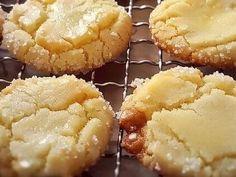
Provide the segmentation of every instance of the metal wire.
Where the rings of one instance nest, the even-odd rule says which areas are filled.
[[[117,142],[117,146],[116,163],[116,167],[114,171],[114,177],[118,177],[120,172],[121,159],[122,153],[122,149],[121,145],[123,137],[124,130],[120,128],[119,129],[119,130]],[[128,48],[126,52],[125,70],[124,87],[123,96],[123,100],[125,99],[127,95],[128,85],[129,70],[130,62],[131,49],[132,41],[130,41],[128,45]],[[128,12],[128,14],[132,17],[133,4],[133,0],[130,0],[129,2],[129,6],[127,7],[126,8]]]
[[[0,1],[0,6],[3,7],[7,8],[11,8],[16,4],[20,2],[20,0],[15,0],[15,3],[11,4],[10,2],[10,4],[2,3]]]

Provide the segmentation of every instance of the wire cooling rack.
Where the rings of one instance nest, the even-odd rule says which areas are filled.
[[[135,77],[144,78],[149,77],[161,71],[177,65],[186,66],[194,66],[187,63],[183,63],[172,59],[161,50],[160,50],[154,45],[148,28],[149,26],[148,20],[150,12],[154,9],[156,5],[160,4],[162,0],[121,0],[117,2],[124,7],[132,18],[133,20],[133,35],[126,52],[115,61],[85,75],[77,75],[77,77],[82,78],[95,84],[103,93],[106,99],[110,101],[115,111],[118,111],[122,102],[128,94],[132,93],[133,89],[131,82]],[[121,144],[124,132],[116,124],[111,142],[110,143],[110,148],[96,165],[82,175],[84,177],[125,177],[129,176],[142,177],[155,177],[158,175],[142,166],[135,158],[123,151]],[[13,58],[9,55],[7,51],[0,49],[0,90],[10,84],[13,79],[32,77],[33,75],[42,76],[49,76],[44,73],[38,72]],[[15,3],[20,3],[23,1],[17,0],[0,0],[0,4],[4,10],[9,11]],[[214,68],[195,66],[200,68],[205,73],[211,73],[215,71]],[[230,75],[235,78],[235,71],[220,71]]]

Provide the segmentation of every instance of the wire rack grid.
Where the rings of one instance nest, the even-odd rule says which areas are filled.
[[[141,65],[145,65],[148,71],[148,66],[154,66],[157,70],[157,72],[176,65],[187,66],[193,66],[193,65],[180,62],[176,60],[166,60],[165,55],[162,50],[156,48],[157,54],[154,60],[147,58],[137,60],[133,60],[132,56],[132,52],[136,45],[154,45],[151,39],[141,37],[137,39],[132,39],[129,43],[128,47],[125,54],[124,60],[120,60],[118,59],[112,63],[117,66],[118,65],[124,67],[123,74],[121,78],[122,82],[115,81],[111,80],[102,81],[98,82],[96,78],[100,77],[97,70],[93,71],[85,76],[78,75],[78,77],[82,77],[91,82],[95,85],[101,90],[107,87],[113,87],[122,90],[120,97],[122,102],[129,93],[129,89],[134,89],[130,81],[130,72],[132,66]],[[95,167],[94,169],[84,173],[82,176],[89,177],[95,177],[99,176],[108,177],[118,177],[131,176],[130,172],[126,168],[126,172],[122,172],[122,166],[124,159],[131,159],[133,164],[135,162],[134,157],[126,153],[124,153],[121,145],[124,134],[123,130],[118,128],[114,136],[115,149],[112,153],[107,153],[103,156],[101,161],[105,159],[112,159],[112,165],[108,162],[112,167],[112,172],[107,174],[108,173],[97,174],[92,171],[101,171],[101,167]],[[30,77],[29,75],[25,74],[28,66],[18,61],[14,58],[10,56],[7,52],[1,49],[0,56],[0,71],[2,70],[2,77],[0,72],[0,89],[3,88],[11,83],[7,76],[12,74],[7,71],[7,67],[5,63],[10,62],[17,63],[19,69],[14,76],[8,77],[14,79],[21,78]],[[153,0],[152,5],[145,2],[150,2],[150,0],[140,0],[138,1],[142,3],[137,3],[138,0],[127,0],[126,4],[124,6],[130,16],[133,17],[134,11],[152,11],[156,5],[160,4],[162,0]],[[20,0],[11,1],[4,0],[6,1],[0,0],[0,5],[5,9],[10,10],[15,3],[21,3]],[[138,20],[133,22],[133,27],[134,29],[142,27],[149,27],[148,21],[142,21]],[[141,176],[151,177],[158,175],[145,169],[141,171],[144,173],[137,174],[135,171],[134,173],[136,177]],[[134,168],[135,170],[142,167],[136,165]],[[125,0],[121,0],[117,2],[123,4]],[[108,170],[107,169],[103,167],[104,170]],[[41,72],[39,76],[42,76]],[[31,75],[37,75],[36,73]]]

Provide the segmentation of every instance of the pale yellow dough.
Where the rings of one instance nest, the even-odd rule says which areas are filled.
[[[236,67],[236,27],[235,23],[236,15],[236,2],[233,0],[165,0],[161,5],[157,6],[150,16],[150,25],[154,40],[158,46],[173,55],[185,60],[200,64],[208,64],[219,67]]]
[[[136,110],[144,113],[147,120],[147,125],[142,128],[144,136],[144,141],[143,150],[137,155],[145,166],[156,170],[165,177],[236,177],[236,143],[235,139],[236,135],[236,81],[232,78],[216,72],[214,74],[204,76],[198,69],[177,67],[157,74],[150,79],[146,81],[136,89],[132,95],[128,96],[123,105],[121,110]]]
[[[86,72],[92,69],[99,67],[115,58],[119,56],[122,51],[127,47],[129,39],[131,35],[131,19],[122,6],[121,8],[114,0],[73,0],[69,2],[66,0],[27,0],[24,4],[16,5],[10,13],[4,26],[3,37],[3,45],[21,61],[27,64],[33,65],[37,69],[57,74],[64,73]]]
[[[57,78],[34,78],[23,80],[16,80],[8,87],[3,90],[0,94],[0,177],[35,177],[58,176],[65,177],[78,175],[84,170],[94,164],[99,157],[106,149],[109,139],[111,131],[113,119],[113,111],[100,92],[93,86],[82,80],[78,80],[73,76],[65,76]]]

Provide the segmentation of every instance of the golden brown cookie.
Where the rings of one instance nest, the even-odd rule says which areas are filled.
[[[178,67],[162,72],[161,72],[137,87],[133,94],[127,97],[121,108],[120,125],[126,130],[127,134],[124,140],[123,145],[127,151],[136,154],[145,166],[157,171],[165,177],[236,177],[236,143],[235,139],[236,133],[236,81],[230,77],[217,72],[213,74],[204,76],[198,69]]]
[[[28,0],[23,4],[17,4],[10,13],[4,27],[3,36],[4,34],[3,45],[21,61],[27,64],[33,65],[37,69],[57,74],[64,73],[87,72],[92,69],[97,68],[114,59],[119,56],[122,51],[126,48],[131,34],[131,19],[122,6],[121,8],[114,0],[73,0],[68,3],[67,0]]]
[[[2,37],[3,26],[5,19],[5,12],[3,11],[1,7],[0,8],[0,37]]]
[[[83,171],[95,163],[99,157],[106,149],[110,137],[113,120],[113,111],[102,95],[94,86],[87,83],[72,76],[64,76],[57,78],[39,78],[35,77],[24,80],[14,80],[11,85],[0,92],[0,177],[35,177],[58,176],[65,177],[78,175]]]
[[[236,24],[235,26],[236,13],[235,9],[236,5],[234,0],[224,1],[226,0],[165,0],[151,13],[150,20],[150,26],[154,41],[157,46],[174,56],[195,63],[203,65],[210,65],[222,68],[223,67],[236,67]]]

